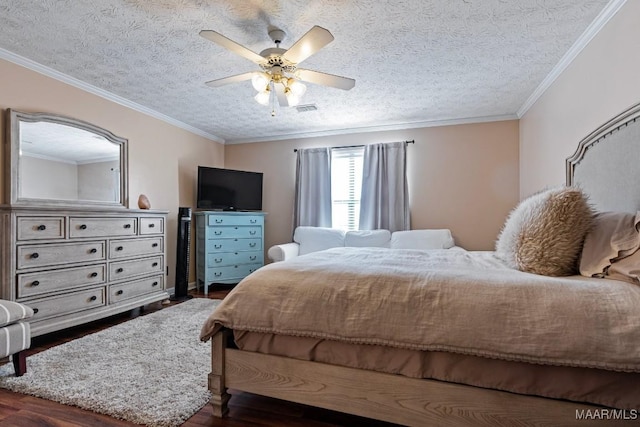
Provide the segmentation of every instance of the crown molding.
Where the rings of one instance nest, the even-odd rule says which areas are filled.
[[[34,61],[16,54],[4,49],[0,48],[0,58],[31,70],[80,89],[115,103],[142,113],[193,133],[218,143],[225,143],[224,139],[167,116],[154,110],[102,89],[45,66]]]
[[[467,124],[513,120],[519,119],[515,114],[509,114],[507,115],[483,116],[479,117],[461,118],[415,122],[409,122],[376,126],[337,129],[324,131],[286,134],[266,137],[243,139],[227,139],[224,145],[231,145],[248,143],[276,141],[340,135],[349,134],[402,130],[431,127]]]
[[[529,97],[516,113],[518,118],[522,118],[525,114],[573,61],[578,55],[601,30],[626,2],[626,0],[611,0],[565,54],[551,71]]]

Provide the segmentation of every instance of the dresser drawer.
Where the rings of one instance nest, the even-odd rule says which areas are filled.
[[[164,233],[164,218],[152,217],[140,217],[140,235],[160,234]]]
[[[241,265],[237,265],[211,268],[207,268],[207,281],[212,282],[229,280],[236,279],[241,279],[260,268],[263,264],[243,264]]]
[[[211,227],[209,233],[211,237],[218,238],[245,238],[262,237],[262,226],[221,226],[219,227]]]
[[[262,215],[213,215],[208,215],[208,226],[233,225],[262,225],[264,218]]]
[[[154,273],[163,273],[164,269],[163,262],[163,256],[155,256],[136,260],[120,261],[110,263],[109,268],[109,281],[116,281],[126,279],[130,277]]]
[[[258,238],[246,238],[244,239],[238,238],[232,239],[209,239],[207,242],[207,253],[224,252],[247,251],[262,251],[262,239]]]
[[[17,268],[19,269],[48,266],[63,264],[106,260],[106,250],[104,241],[96,241],[94,242],[84,242],[55,244],[25,245],[17,247]]]
[[[263,251],[257,251],[253,252],[249,251],[243,252],[217,253],[206,255],[206,267],[215,267],[242,264],[248,264],[263,263]]]
[[[137,218],[133,217],[117,218],[92,218],[70,217],[70,238],[87,238],[113,236],[135,236],[137,233]]]
[[[64,295],[34,300],[26,302],[20,301],[34,310],[34,315],[30,320],[31,322],[40,320],[55,316],[68,314],[106,305],[105,296],[105,287],[99,287],[97,288]]]
[[[63,239],[65,236],[64,217],[27,217],[17,216],[17,241],[28,240],[55,239]]]
[[[17,280],[18,287],[17,292],[17,298],[24,298],[51,292],[69,289],[80,286],[98,284],[106,282],[106,263],[89,266],[63,269],[51,271],[46,271],[34,273],[17,274]]]
[[[120,240],[111,240],[109,243],[109,259],[115,259],[127,257],[160,254],[164,252],[163,241],[163,237],[154,237],[152,238],[148,238]]]
[[[109,293],[110,303],[114,303],[151,293],[164,290],[164,276],[160,275],[143,279],[110,286],[109,289]]]

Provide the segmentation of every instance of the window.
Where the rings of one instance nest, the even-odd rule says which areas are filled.
[[[360,199],[362,182],[364,147],[350,147],[346,148],[335,148],[331,150],[331,180],[332,202],[332,227],[346,231],[353,230],[357,230],[359,225],[360,203]]]

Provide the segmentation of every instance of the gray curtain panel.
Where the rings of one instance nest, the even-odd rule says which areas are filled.
[[[406,171],[406,142],[401,142],[374,144],[365,146],[363,165],[363,174],[359,226],[360,230],[387,229],[392,232],[410,229],[410,220],[408,190]]]
[[[296,167],[296,185],[294,215],[294,227],[303,226],[332,227],[331,174],[331,148],[314,148],[312,149],[298,149]]]

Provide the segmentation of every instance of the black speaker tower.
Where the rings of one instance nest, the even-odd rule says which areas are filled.
[[[178,217],[177,249],[176,262],[175,293],[171,296],[171,300],[176,301],[180,301],[192,298],[188,293],[189,272],[190,248],[191,208],[187,207],[180,207]]]

